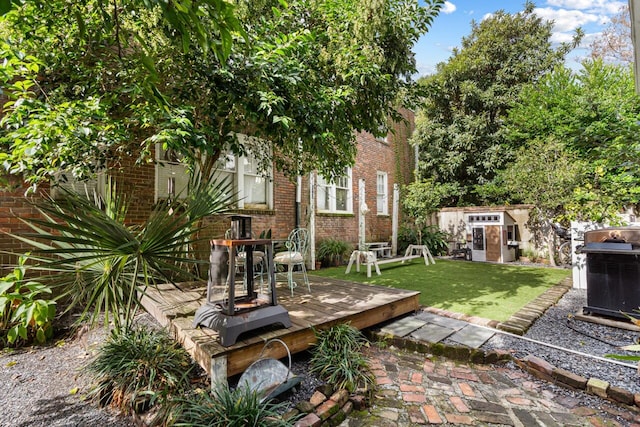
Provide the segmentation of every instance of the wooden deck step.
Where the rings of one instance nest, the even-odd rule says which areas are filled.
[[[278,301],[288,312],[293,325],[289,329],[276,325],[241,334],[235,345],[227,347],[220,345],[217,332],[206,328],[193,328],[194,313],[206,300],[206,283],[179,284],[181,290],[170,284],[161,285],[149,291],[142,301],[144,308],[167,328],[201,366],[214,377],[219,377],[222,369],[225,376],[233,376],[242,372],[257,359],[267,340],[277,338],[285,342],[292,354],[307,350],[315,341],[314,329],[324,329],[340,323],[349,323],[356,328],[364,329],[417,310],[419,306],[419,292],[370,285],[342,280],[322,278],[310,275],[311,295],[307,291],[306,286],[295,288],[293,297],[285,283],[278,283]],[[280,346],[270,346],[263,356],[279,358],[286,356],[286,350]]]

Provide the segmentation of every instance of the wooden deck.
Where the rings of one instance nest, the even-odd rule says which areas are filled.
[[[312,328],[321,329],[347,322],[360,330],[416,310],[419,306],[419,292],[367,285],[353,282],[309,276],[311,284],[311,295],[304,286],[297,287],[292,297],[285,283],[277,283],[278,301],[289,313],[293,325],[287,329],[277,325],[242,334],[234,345],[225,348],[219,344],[217,332],[206,328],[192,328],[195,311],[206,301],[206,283],[181,284],[182,291],[168,284],[149,291],[142,301],[146,310],[168,329],[212,378],[221,379],[241,373],[258,358],[266,340],[277,338],[285,342],[293,354],[307,349],[316,340]],[[281,346],[271,344],[263,356],[281,358],[286,356],[286,350]]]

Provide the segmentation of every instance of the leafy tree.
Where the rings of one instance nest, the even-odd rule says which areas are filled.
[[[485,185],[482,189],[486,195],[491,195],[505,202],[515,201],[529,203],[533,205],[527,225],[549,250],[550,264],[555,265],[554,258],[555,238],[554,223],[565,219],[565,206],[573,200],[574,189],[582,182],[587,164],[578,160],[563,144],[552,136],[546,139],[537,139],[519,149],[514,160],[505,169],[500,171],[492,184]]]
[[[249,150],[266,164],[273,160],[289,176],[318,168],[326,177],[338,174],[355,159],[354,129],[380,133],[390,115],[396,119],[395,102],[412,89],[415,61],[410,47],[427,31],[443,0],[429,0],[423,8],[414,0],[394,0],[387,2],[361,2],[342,0],[335,2],[279,1],[238,2],[235,9],[223,0],[208,0],[202,3],[92,0],[81,3],[60,0],[19,4],[2,17],[6,40],[0,52],[6,64],[0,75],[10,101],[5,107],[0,134],[0,161],[10,173],[22,174],[34,184],[47,180],[61,170],[82,178],[106,163],[118,164],[118,158],[140,152],[148,157],[150,144],[160,142],[179,153],[202,174],[209,175],[220,155],[229,151],[242,154]],[[240,132],[261,138],[237,139]]]
[[[634,55],[631,28],[631,22],[629,4],[621,6],[619,13],[611,18],[609,25],[591,42],[590,46],[592,59],[600,59],[609,62],[624,64],[631,64],[634,60]]]
[[[437,212],[447,199],[451,199],[457,196],[461,191],[456,183],[438,183],[431,179],[420,181],[416,181],[405,187],[403,202],[403,207],[408,216],[413,219],[418,235],[418,244],[422,244],[422,234],[424,229],[428,225],[432,215]]]
[[[479,23],[472,23],[472,33],[463,39],[461,49],[455,49],[449,61],[438,65],[437,73],[424,79],[420,82],[426,94],[423,106],[417,116],[413,141],[420,149],[420,177],[433,179],[437,183],[455,182],[463,190],[452,202],[460,205],[478,203],[482,201],[474,191],[474,186],[491,181],[495,174],[508,163],[513,153],[504,140],[504,122],[510,108],[518,101],[521,88],[526,84],[537,80],[563,61],[572,46],[565,43],[554,49],[550,41],[552,24],[534,15],[534,5],[528,1],[522,13],[510,14],[500,11]],[[581,36],[579,31],[573,43],[578,43]]]
[[[601,60],[583,62],[583,69],[575,72],[561,66],[537,82],[524,88],[521,93],[521,103],[511,109],[505,123],[505,138],[512,147],[519,147],[515,159],[490,183],[478,189],[486,199],[502,203],[530,203],[536,206],[529,225],[534,231],[538,231],[549,248],[554,248],[553,223],[580,220],[603,222],[615,222],[621,209],[636,205],[640,200],[640,143],[639,130],[640,98],[636,95],[630,66],[606,64]]]
[[[564,68],[559,68],[535,84],[523,89],[521,103],[510,110],[506,125],[509,144],[513,146],[520,146],[531,141],[553,139],[561,142],[571,155],[569,162],[585,162],[586,168],[581,181],[577,181],[573,189],[572,197],[563,204],[562,216],[566,219],[609,221],[613,219],[622,207],[636,205],[640,199],[640,164],[638,154],[640,150],[639,126],[640,100],[635,92],[631,67],[609,64],[598,60],[584,62],[582,69],[577,72]],[[531,203],[530,199],[522,198],[515,201]],[[533,154],[531,161],[544,161]]]

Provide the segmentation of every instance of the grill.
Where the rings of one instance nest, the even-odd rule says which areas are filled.
[[[587,278],[587,306],[582,310],[588,314],[597,314],[626,319],[625,313],[640,318],[640,313],[636,312],[640,307],[640,227],[614,227],[584,232],[584,246],[579,250],[586,254]]]
[[[235,217],[240,224],[232,224],[232,239],[212,240],[206,303],[196,311],[193,327],[203,326],[218,331],[221,345],[225,347],[235,344],[240,334],[275,324],[282,324],[286,329],[292,326],[288,313],[277,301],[272,241],[267,239],[250,239],[250,223],[244,217]],[[263,264],[260,273],[260,293],[255,288],[256,277],[254,258],[260,251]],[[266,291],[263,292],[263,273],[266,273],[267,279]]]

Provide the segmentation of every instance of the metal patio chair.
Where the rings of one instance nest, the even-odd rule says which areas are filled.
[[[296,267],[299,267],[302,273],[304,281],[310,294],[310,286],[306,270],[305,259],[309,243],[308,231],[303,228],[297,228],[291,231],[285,244],[287,250],[274,254],[274,265],[278,272],[278,266],[287,267],[287,275],[288,285],[291,291],[293,297],[293,289],[298,285],[293,279],[293,272]]]

